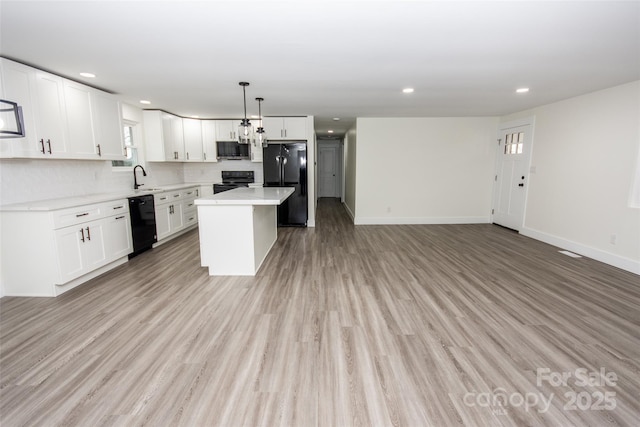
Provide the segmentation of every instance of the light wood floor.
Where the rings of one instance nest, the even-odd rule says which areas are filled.
[[[640,277],[588,259],[573,259],[544,244],[493,225],[353,226],[339,203],[325,198],[319,203],[316,229],[279,229],[279,240],[257,276],[212,278],[200,265],[197,231],[135,258],[128,263],[58,298],[3,298],[0,302],[0,418],[2,426],[74,425],[231,426],[391,426],[514,425],[637,426],[640,422]],[[617,375],[616,385],[586,386],[574,375],[601,370]],[[536,382],[536,371],[547,368],[549,373],[572,373],[565,386]],[[576,409],[571,411],[570,393],[577,393]],[[547,411],[540,397],[552,401]]]

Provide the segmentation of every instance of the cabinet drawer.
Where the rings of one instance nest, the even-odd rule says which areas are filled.
[[[188,227],[193,224],[197,223],[197,213],[196,209],[191,211],[186,211],[183,213],[184,217],[184,221],[185,227]]]
[[[107,217],[112,215],[123,214],[128,214],[128,204],[126,199],[120,199],[119,200],[70,208],[53,212],[53,219],[54,229],[57,229]]]
[[[195,188],[189,188],[191,189],[183,190],[181,193],[182,197],[185,199],[194,198],[198,196],[198,190]]]
[[[94,205],[88,205],[56,211],[53,214],[53,218],[54,228],[57,229],[93,220],[98,219],[104,216],[103,209],[98,203]]]
[[[182,199],[182,194],[178,191],[174,191],[170,192],[166,192],[154,194],[154,201],[155,205],[161,205],[171,203]]]

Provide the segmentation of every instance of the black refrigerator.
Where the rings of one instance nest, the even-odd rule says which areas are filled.
[[[295,192],[278,207],[278,226],[306,226],[308,212],[306,146],[306,141],[278,142],[269,142],[267,147],[263,148],[263,159],[264,187],[295,187]]]

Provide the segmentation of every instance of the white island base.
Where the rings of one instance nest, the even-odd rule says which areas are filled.
[[[254,276],[277,239],[277,206],[293,193],[294,188],[275,187],[273,188],[239,188],[194,201],[198,209],[201,265],[209,268],[209,275],[216,276],[224,275],[243,276]]]

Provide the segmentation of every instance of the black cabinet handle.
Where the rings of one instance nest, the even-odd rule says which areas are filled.
[[[76,217],[81,217],[89,215],[89,214],[90,213],[86,212],[81,214],[76,214]]]
[[[125,218],[125,216],[118,216],[120,217],[116,217],[115,220],[119,220]]]
[[[97,144],[98,155],[101,156],[102,156],[101,151],[101,145],[99,144]]]
[[[517,185],[520,187],[523,187],[524,185],[525,184],[521,183]]]
[[[45,153],[44,139],[40,139],[39,141],[41,145],[41,150],[40,150],[44,155]]]
[[[84,242],[85,242],[84,229],[81,229],[81,241]]]
[[[52,154],[51,142],[50,139],[47,139],[48,151],[49,154]]]
[[[90,240],[91,240],[90,233],[90,228],[88,227],[86,227],[87,235],[87,239]]]

